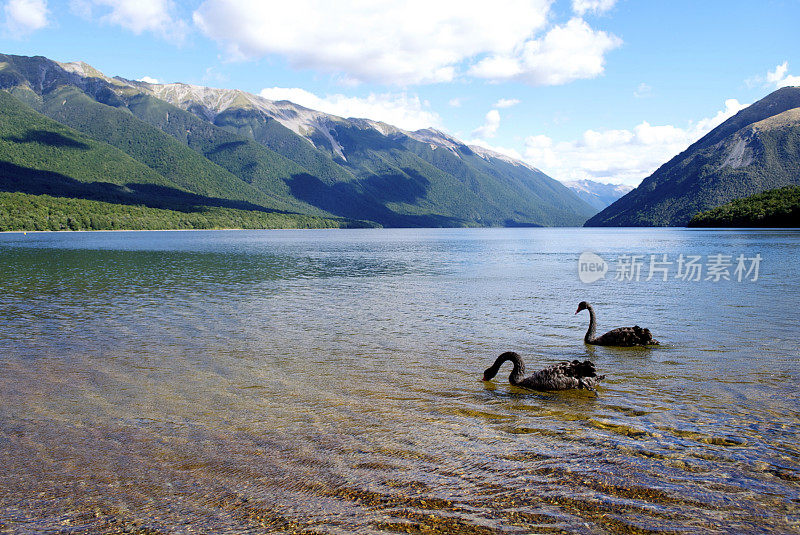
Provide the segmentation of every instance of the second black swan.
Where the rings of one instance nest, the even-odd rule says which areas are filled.
[[[594,309],[589,303],[583,301],[579,303],[576,313],[577,314],[583,310],[588,310],[590,317],[590,324],[584,338],[585,343],[595,345],[618,346],[628,347],[635,346],[640,346],[659,345],[658,341],[654,339],[649,329],[637,326],[617,328],[607,332],[600,336],[595,336],[595,329],[596,321]]]
[[[606,376],[597,376],[593,363],[588,360],[581,362],[577,360],[570,362],[562,362],[538,371],[528,377],[524,377],[525,371],[525,365],[520,355],[515,352],[506,352],[497,357],[493,365],[484,371],[483,380],[488,381],[496,376],[502,364],[508,361],[512,362],[513,368],[509,377],[509,383],[512,385],[535,390],[552,390],[585,389],[594,391],[597,384]]]

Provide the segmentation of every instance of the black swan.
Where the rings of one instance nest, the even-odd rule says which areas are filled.
[[[654,339],[649,329],[640,327],[637,325],[633,327],[624,327],[611,330],[600,336],[595,336],[595,328],[596,320],[593,308],[589,303],[583,301],[579,303],[576,314],[585,309],[589,311],[590,319],[589,327],[584,338],[585,343],[595,345],[618,346],[638,346],[659,345],[658,341]]]
[[[511,385],[537,390],[552,390],[585,389],[594,391],[599,381],[605,378],[605,376],[597,376],[593,363],[587,360],[581,363],[577,359],[570,362],[562,362],[536,372],[524,379],[525,365],[520,355],[515,352],[505,352],[498,357],[492,366],[485,370],[483,380],[488,381],[495,377],[501,365],[508,361],[513,362],[513,368],[508,380]]]

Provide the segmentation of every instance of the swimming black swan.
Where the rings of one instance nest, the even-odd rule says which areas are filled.
[[[501,365],[508,361],[513,362],[513,368],[508,380],[511,385],[537,390],[552,390],[585,389],[594,391],[599,381],[605,378],[605,376],[597,376],[593,363],[587,360],[581,363],[577,359],[570,362],[562,362],[536,372],[524,379],[525,366],[520,355],[515,352],[505,352],[498,357],[492,366],[485,370],[483,380],[488,381],[495,377]]]
[[[585,309],[589,310],[590,320],[590,324],[583,341],[588,344],[612,346],[638,346],[659,345],[658,341],[654,339],[649,329],[640,327],[637,325],[633,327],[624,327],[611,330],[600,336],[595,336],[595,326],[596,320],[594,311],[592,307],[589,303],[583,301],[579,303],[576,314]]]

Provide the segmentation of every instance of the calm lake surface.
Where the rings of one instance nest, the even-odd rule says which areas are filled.
[[[800,231],[736,231],[657,229],[462,229],[456,230],[382,230],[50,233],[0,235],[0,533],[485,533],[800,533]],[[493,382],[481,382],[482,371],[506,349],[522,353],[530,371],[565,359],[590,358],[607,377],[598,392],[531,392],[508,385],[508,363]],[[598,332],[635,323],[650,328],[662,345],[648,350],[584,346],[587,313],[573,314],[580,300],[591,301],[598,312]],[[589,250],[609,263],[605,278],[588,285],[578,278],[578,256]],[[701,257],[701,281],[680,279],[677,261],[680,255]],[[714,254],[729,255],[728,280],[705,280]],[[624,274],[625,255],[643,255],[640,280],[614,280]],[[757,273],[735,272],[738,256],[761,259]],[[651,256],[667,263],[648,281]]]

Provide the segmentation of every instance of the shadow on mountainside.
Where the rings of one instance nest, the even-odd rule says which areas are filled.
[[[429,186],[429,181],[412,170],[403,169],[405,174],[396,174],[374,175],[358,181],[327,184],[318,178],[307,173],[295,174],[287,183],[293,196],[302,201],[340,217],[373,221],[388,227],[456,227],[463,226],[468,222],[459,218],[436,214],[409,215],[395,212],[385,205],[391,202],[413,204],[424,198]]]
[[[30,130],[23,136],[8,136],[3,139],[16,143],[35,143],[43,145],[47,145],[60,148],[72,148],[84,150],[89,150],[90,147],[86,144],[71,138],[55,132],[44,130]]]
[[[161,185],[129,183],[121,185],[105,182],[82,182],[60,173],[23,167],[7,162],[0,162],[0,191],[25,193],[36,195],[49,195],[55,197],[78,198],[119,204],[136,205],[187,212],[199,211],[204,207],[218,207],[274,213],[293,213],[268,208],[248,202],[208,197]]]

